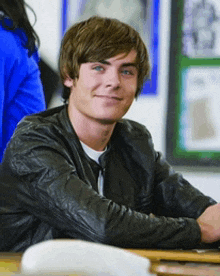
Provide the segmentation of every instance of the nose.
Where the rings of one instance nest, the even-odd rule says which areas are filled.
[[[118,71],[116,70],[109,70],[108,74],[106,76],[106,87],[112,88],[114,89],[118,89],[120,86],[120,75]]]

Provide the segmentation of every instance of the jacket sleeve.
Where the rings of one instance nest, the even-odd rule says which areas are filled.
[[[1,192],[4,197],[4,203],[8,200],[8,204],[13,203],[24,214],[31,215],[64,233],[66,237],[75,238],[109,244],[122,247],[143,248],[191,248],[196,246],[200,241],[200,230],[198,225],[194,219],[188,218],[152,217],[142,213],[134,211],[122,205],[119,205],[100,195],[93,190],[89,183],[84,182],[78,178],[76,168],[69,157],[65,148],[57,133],[56,137],[45,127],[41,129],[41,126],[32,127],[31,124],[22,131],[17,131],[14,136],[8,147],[2,164],[0,168],[1,182]],[[22,234],[22,223],[27,223],[24,218],[20,218],[19,225],[19,234]]]
[[[0,27],[0,97],[1,101],[0,114],[0,161],[1,161],[3,152],[9,140],[10,139],[17,124],[24,116],[41,111],[45,109],[45,102],[42,83],[40,77],[40,71],[37,63],[33,56],[28,57],[28,51],[23,47],[20,36],[11,31],[5,30]]]
[[[197,219],[205,210],[207,207],[217,203],[213,199],[205,195],[189,183],[180,173],[176,173],[166,160],[162,156],[159,152],[157,155],[155,169],[155,194],[154,192],[155,201],[157,204],[157,214],[166,216],[179,217],[179,216],[193,218]]]

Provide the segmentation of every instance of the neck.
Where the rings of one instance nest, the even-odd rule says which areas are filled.
[[[91,148],[97,151],[103,151],[106,147],[109,142],[110,139],[114,129],[116,123],[107,124],[107,123],[96,120],[86,117],[80,116],[77,111],[73,110],[68,107],[68,113],[70,120],[79,139],[85,144]]]

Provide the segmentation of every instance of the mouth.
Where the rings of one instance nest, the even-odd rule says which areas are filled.
[[[95,97],[100,98],[106,100],[113,100],[120,101],[123,99],[121,98],[117,95],[95,95]]]

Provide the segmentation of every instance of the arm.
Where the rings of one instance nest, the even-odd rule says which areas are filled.
[[[158,214],[161,215],[176,217],[188,217],[196,219],[204,212],[206,208],[217,203],[213,199],[205,195],[193,186],[180,174],[175,172],[173,169],[159,153],[157,156],[155,171],[155,201],[158,207]]]
[[[157,168],[156,179],[157,182],[155,196],[156,194],[156,201],[158,205],[157,212],[161,215],[176,217],[188,217],[195,218],[200,228],[201,234],[201,241],[203,244],[200,245],[206,247],[204,243],[209,243],[213,243],[220,240],[220,204],[216,204],[216,201],[209,197],[203,194],[184,179],[181,174],[176,173],[168,163],[158,153],[158,156],[156,168]],[[213,244],[214,248],[218,244]]]
[[[14,93],[13,97],[8,98],[6,107],[7,114],[11,114],[7,118],[11,128],[8,128],[9,133],[11,136],[17,124],[24,116],[39,112],[45,110],[46,107],[45,102],[43,88],[40,77],[40,71],[38,65],[35,60],[33,56],[28,57],[26,50],[22,48],[22,55],[16,65],[11,71],[8,78],[8,90],[12,90],[13,82],[15,87],[16,82],[16,89]],[[23,49],[25,51],[23,54]]]

